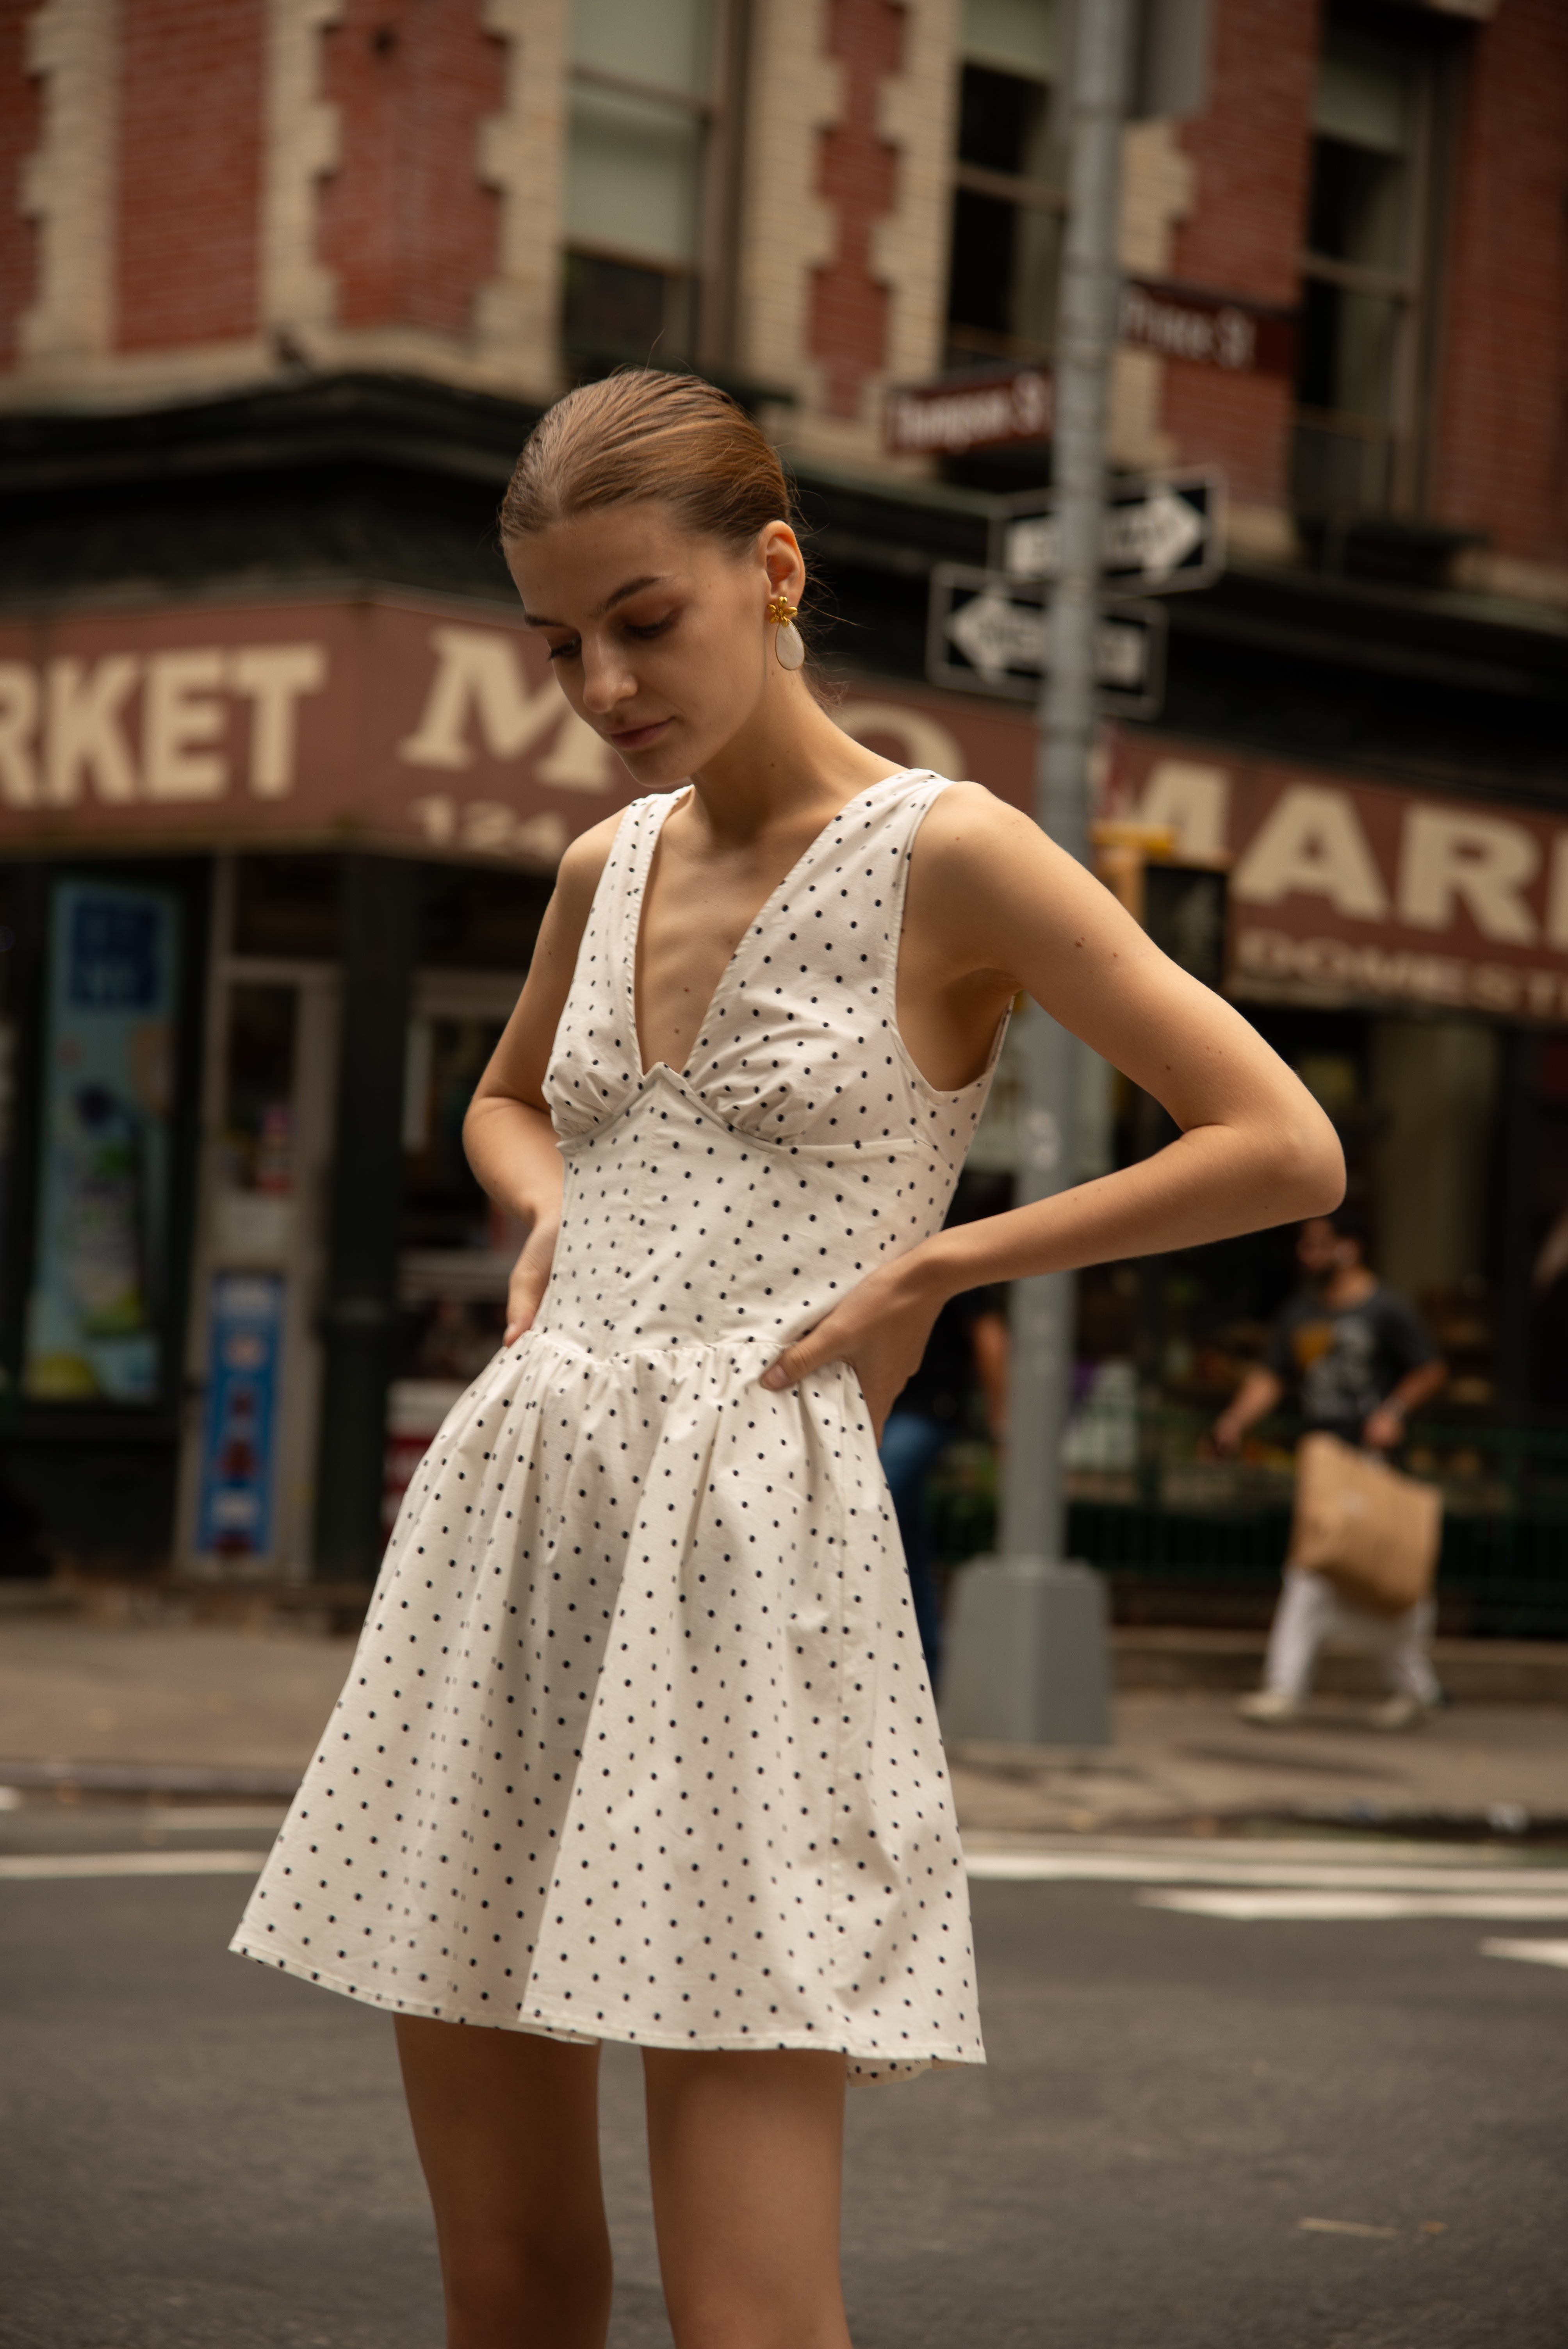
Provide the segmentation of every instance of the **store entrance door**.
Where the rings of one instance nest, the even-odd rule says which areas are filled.
[[[309,1574],[321,1362],[317,1324],[325,1253],[325,1206],[336,1076],[339,979],[331,964],[220,955],[215,960],[204,1088],[202,1165],[190,1355],[191,1394],[184,1438],[178,1554],[184,1569],[204,1578],[305,1580]]]
[[[399,1326],[389,1404],[383,1522],[389,1532],[412,1473],[451,1405],[496,1352],[501,1340],[508,1278],[522,1238],[521,1229],[487,1198],[468,1167],[462,1146],[462,1122],[474,1091],[518,998],[521,975],[425,968],[416,978],[405,1085],[402,1237],[398,1263]]]

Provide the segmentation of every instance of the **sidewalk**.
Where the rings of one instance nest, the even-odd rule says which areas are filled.
[[[1568,1702],[1464,1702],[1409,1735],[1379,1734],[1366,1725],[1367,1704],[1347,1695],[1326,1694],[1308,1721],[1283,1730],[1260,1731],[1239,1720],[1224,1686],[1122,1687],[1115,1704],[1115,1745],[1101,1752],[960,1745],[950,1755],[962,1824],[983,1835],[1269,1820],[1469,1832],[1568,1832]],[[348,1669],[353,1640],[275,1619],[254,1627],[93,1623],[71,1611],[7,1609],[0,1617],[0,1784],[119,1784],[127,1791],[238,1791],[242,1775],[281,1793],[304,1768]],[[1231,1635],[1141,1633],[1124,1667],[1146,1678],[1157,1635],[1190,1677],[1204,1671],[1204,1641]],[[1562,1651],[1542,1650],[1523,1686],[1562,1688]],[[1251,1684],[1253,1664],[1237,1654],[1225,1666],[1238,1685]]]

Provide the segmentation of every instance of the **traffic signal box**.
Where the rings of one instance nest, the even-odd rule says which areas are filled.
[[[1222,989],[1226,976],[1227,877],[1224,861],[1176,861],[1177,836],[1173,827],[1101,819],[1090,825],[1096,874],[1171,959],[1212,988]]]

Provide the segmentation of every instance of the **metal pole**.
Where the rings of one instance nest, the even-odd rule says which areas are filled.
[[[1131,0],[1079,0],[1075,28],[1070,121],[1069,212],[1058,305],[1054,449],[1058,551],[1050,612],[1047,667],[1040,697],[1036,793],[1037,818],[1051,839],[1079,861],[1087,861],[1091,758],[1095,731],[1094,657],[1099,606],[1109,377],[1116,334],[1121,131]],[[1011,1425],[1003,1496],[1002,1547],[1005,1556],[1059,1560],[1064,1555],[1065,1514],[1060,1456],[1072,1362],[1074,1276],[1059,1272],[1015,1284],[1012,1311]],[[1075,1181],[1078,1097],[1082,1047],[1033,1005],[1026,1013],[1024,1049],[1026,1083],[1017,1203],[1050,1196]]]
[[[999,1558],[975,1561],[959,1577],[941,1708],[946,1734],[1010,1743],[1089,1745],[1110,1742],[1105,1591],[1100,1578],[1064,1561],[1066,1516],[1060,1452],[1072,1365],[1074,1278],[1062,1272],[1014,1284],[1008,1442],[1003,1485]],[[1043,829],[1071,855],[1086,861],[1095,712],[1094,676],[1104,518],[1105,439],[1109,371],[1116,330],[1121,128],[1133,0],[1078,0],[1072,47],[1068,223],[1059,297],[1054,442],[1058,544],[1037,752],[1037,813]],[[1025,1092],[1016,1201],[1027,1205],[1069,1185],[1075,1180],[1077,1107],[1082,1047],[1032,1004],[1024,1014]]]

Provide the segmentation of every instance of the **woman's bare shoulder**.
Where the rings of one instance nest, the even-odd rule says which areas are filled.
[[[607,864],[625,812],[621,809],[575,837],[562,854],[557,872],[557,889],[573,899],[585,892],[590,899]]]
[[[950,781],[931,803],[921,824],[916,845],[916,864],[923,861],[929,873],[952,877],[1033,853],[1045,838],[1032,818],[981,784],[969,779]]]

